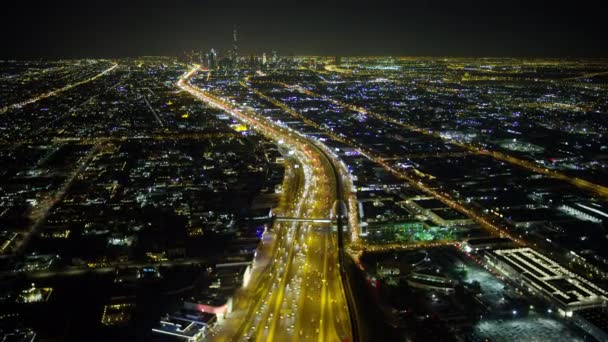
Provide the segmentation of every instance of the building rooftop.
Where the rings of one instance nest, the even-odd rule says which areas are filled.
[[[196,340],[201,339],[204,333],[205,324],[198,322],[174,316],[165,316],[160,322],[158,326],[151,330],[155,333],[181,338]]]
[[[530,284],[537,290],[541,291],[548,295],[559,304],[564,307],[571,307],[579,305],[588,305],[596,303],[602,303],[608,300],[606,291],[586,280],[576,275],[563,267],[556,262],[535,251],[530,248],[518,248],[514,249],[505,249],[492,251],[492,255],[512,268],[517,272]]]

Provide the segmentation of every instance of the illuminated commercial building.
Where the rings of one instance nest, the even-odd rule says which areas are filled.
[[[250,262],[235,262],[231,263],[217,264],[215,272],[209,288],[197,294],[185,298],[183,305],[185,309],[198,311],[204,313],[214,314],[220,323],[232,310],[233,302],[232,297],[235,291],[242,286],[244,286],[248,283],[251,272],[251,266]]]
[[[468,253],[475,252],[492,249],[499,247],[505,248],[506,247],[513,247],[513,242],[511,239],[499,237],[483,237],[481,238],[472,238],[468,239],[461,244],[461,249]]]
[[[560,210],[570,215],[583,220],[590,221],[596,223],[602,223],[603,221],[608,219],[608,213],[604,208],[599,205],[595,203],[574,203],[572,204],[564,204],[559,207]]]
[[[437,291],[448,293],[453,293],[455,290],[455,282],[441,274],[434,274],[426,272],[414,272],[407,277],[407,283],[410,287],[415,288]]]
[[[473,223],[473,220],[461,213],[444,205],[444,204],[435,199],[426,199],[416,199],[408,200],[407,203],[409,205],[419,212],[421,212],[437,224],[446,227],[459,226]]]
[[[44,288],[46,287],[38,288],[34,285],[36,284],[31,284],[31,287],[23,290],[20,292],[17,298],[17,303],[31,303],[46,302],[49,298],[54,289],[50,288]]]
[[[537,294],[548,300],[559,309],[560,314],[567,317],[572,317],[574,311],[585,309],[605,306],[608,300],[606,291],[566,269],[553,260],[529,248],[517,248],[496,250],[484,256],[488,263],[498,271],[513,281],[518,283],[527,289],[532,293]]]
[[[113,304],[108,304],[104,306],[101,322],[104,325],[110,326],[115,325],[123,325],[129,322],[132,317],[133,311],[135,305],[132,303],[115,303]]]
[[[192,342],[198,342],[203,340],[206,329],[206,325],[196,321],[174,316],[168,316],[161,319],[159,326],[152,329],[152,333],[159,335],[172,338],[177,341]]]

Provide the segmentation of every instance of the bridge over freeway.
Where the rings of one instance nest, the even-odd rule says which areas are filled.
[[[332,219],[328,218],[305,218],[289,217],[273,216],[272,215],[271,220],[277,222],[294,222],[315,223],[333,223]]]

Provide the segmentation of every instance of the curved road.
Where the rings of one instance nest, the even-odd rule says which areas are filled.
[[[277,223],[264,238],[259,250],[252,280],[236,295],[234,309],[220,325],[210,338],[219,341],[241,340],[278,341],[352,341],[351,321],[340,269],[340,253],[338,238],[329,224],[289,223]],[[332,159],[309,139],[250,110],[244,110],[220,96],[213,95],[189,83],[199,68],[193,68],[182,76],[178,82],[180,88],[211,106],[225,111],[286,149],[291,151],[297,161],[302,180],[298,186],[295,197],[287,200],[293,205],[284,214],[294,217],[328,217],[334,202],[340,197],[340,177],[333,164]]]

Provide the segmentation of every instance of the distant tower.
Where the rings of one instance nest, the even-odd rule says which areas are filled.
[[[271,58],[272,64],[277,63],[278,60],[277,53],[274,49],[271,53],[272,54]]]
[[[212,70],[217,68],[217,52],[212,48],[209,53],[206,54],[206,58],[207,60],[206,62],[208,69]]]
[[[238,53],[238,46],[237,33],[237,29],[236,24],[233,29],[233,44],[232,49],[234,61],[238,60],[237,59]]]
[[[264,67],[267,63],[267,57],[265,51],[262,55],[262,65],[264,65]]]

